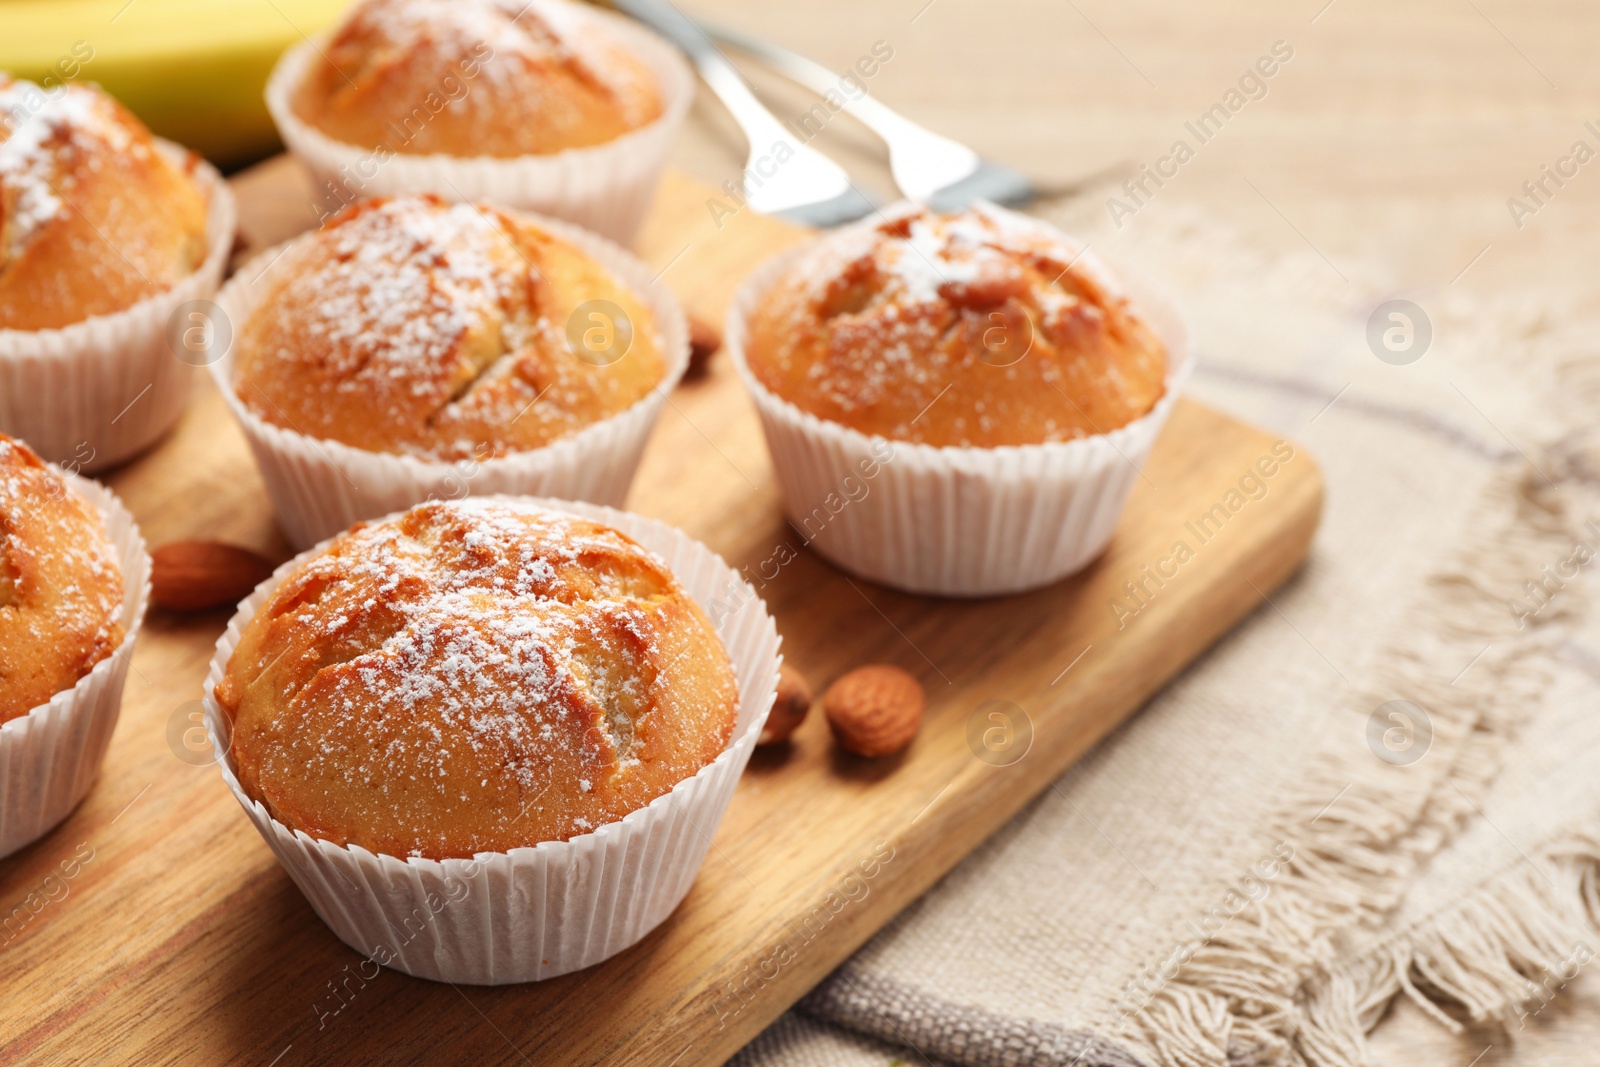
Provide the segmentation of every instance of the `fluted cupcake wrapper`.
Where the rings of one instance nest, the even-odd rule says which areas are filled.
[[[881,584],[916,593],[949,596],[1002,595],[1044,586],[1083,568],[1101,552],[1111,538],[1131,490],[1190,370],[1189,334],[1182,313],[1162,293],[1125,275],[1109,289],[1125,293],[1167,346],[1170,365],[1164,395],[1148,414],[1114,431],[1066,442],[989,448],[931,446],[871,436],[805,412],[762,386],[744,359],[748,319],[760,306],[763,296],[808,247],[804,245],[773,257],[751,274],[736,294],[727,319],[724,344],[756,403],[781,490],[784,511],[810,547],[845,570]],[[1105,283],[1110,277],[1095,263],[1088,264]]]
[[[55,330],[0,330],[0,430],[29,444],[42,457],[76,471],[91,471],[113,466],[149,446],[178,420],[189,400],[193,367],[174,353],[169,339],[173,316],[186,303],[211,299],[219,284],[235,239],[235,206],[230,189],[213,168],[201,160],[194,171],[208,191],[207,256],[199,268],[171,288],[117,313],[93,317]],[[188,151],[158,138],[160,148],[177,163],[188,159]]]
[[[662,97],[663,113],[654,121],[605,144],[547,154],[505,158],[405,154],[396,146],[359,146],[335,140],[299,118],[291,105],[294,90],[303,80],[309,65],[320,57],[318,44],[308,40],[288,50],[274,69],[266,89],[266,103],[287,149],[308,168],[315,188],[314,196],[324,211],[333,212],[358,199],[372,196],[430,192],[454,200],[489,201],[570,221],[625,245],[630,245],[653,200],[677,134],[695,95],[695,78],[677,49],[636,23],[606,11],[592,9],[585,13],[605,22],[656,75]]]
[[[667,367],[664,378],[650,393],[623,411],[543,447],[479,461],[444,462],[370,451],[306,435],[266,422],[242,403],[233,386],[234,353],[231,347],[211,365],[212,374],[250,444],[279,521],[292,544],[304,549],[357,523],[429,500],[502,493],[576,499],[619,506],[624,502],[645,445],[663,404],[688,367],[688,327],[683,311],[670,290],[653,279],[646,265],[619,246],[570,224],[530,215],[537,223],[599,262],[651,309]],[[216,298],[234,340],[251,311],[285,269],[282,244],[255,257],[228,281]],[[310,240],[309,233],[287,243]]]
[[[0,858],[38,839],[64,819],[85,796],[96,779],[119,716],[125,678],[149,598],[150,561],[145,543],[130,513],[109,490],[87,479],[66,475],[69,487],[87,500],[102,517],[110,540],[117,553],[124,585],[122,617],[125,636],[118,648],[69,689],[20,717],[0,725]]]
[[[284,826],[240,788],[230,754],[231,724],[213,695],[244,628],[281,580],[323,545],[285,564],[242,603],[219,642],[205,685],[206,724],[225,781],[284,868],[334,934],[373,963],[432,980],[488,985],[540,980],[593,965],[633,945],[664,920],[688,893],[774,701],[781,657],[775,623],[752,587],[713,551],[667,524],[607,507],[555,500],[535,500],[538,504],[616,527],[659,556],[711,618],[736,670],[739,694],[738,716],[730,744],[716,760],[648,805],[582,836],[463,860],[404,859],[322,841]]]

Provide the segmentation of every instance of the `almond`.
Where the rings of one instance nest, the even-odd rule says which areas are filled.
[[[718,328],[696,315],[690,314],[688,318],[690,350],[690,359],[685,378],[691,380],[702,378],[709,372],[709,360],[722,347],[722,337]]]
[[[213,541],[184,541],[165,544],[152,552],[151,599],[158,606],[175,612],[194,612],[237,603],[274,572],[274,565],[259,554],[237,546]]]
[[[925,708],[923,689],[916,678],[900,668],[883,663],[857,668],[835,680],[823,695],[823,708],[837,743],[846,750],[861,756],[876,757],[894,754],[909,745],[920,728]]]
[[[786,661],[781,666],[780,675],[775,702],[757,741],[757,745],[771,745],[786,741],[804,720],[813,702],[813,692],[806,679]]]

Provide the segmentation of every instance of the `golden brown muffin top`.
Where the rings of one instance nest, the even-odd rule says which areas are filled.
[[[667,371],[653,317],[641,301],[590,257],[515,212],[416,196],[360,202],[290,248],[269,269],[268,289],[242,325],[235,347],[234,385],[242,402],[265,421],[304,434],[369,450],[447,461],[494,456],[540,447],[632,406],[660,383]],[[581,339],[588,329],[610,330],[593,357]],[[623,352],[622,334],[614,309],[619,307],[632,335]],[[568,326],[577,321],[580,341],[575,348]],[[590,301],[603,310],[580,313]]]
[[[300,118],[337,141],[400,153],[503,157],[551,153],[605,143],[655,120],[662,112],[661,92],[653,72],[602,18],[566,0],[365,0],[355,6],[293,92],[292,108]]]
[[[0,723],[17,718],[72,687],[119,646],[125,634],[120,621],[124,588],[117,556],[100,516],[26,445],[0,434]]]
[[[148,129],[122,105],[95,86],[71,81],[50,90],[0,73],[0,328],[31,330],[63,327],[96,315],[115,313],[168,289],[199,267],[206,257],[207,196],[192,176],[197,156],[179,167],[160,151]]]
[[[803,410],[868,434],[937,446],[1000,446],[1058,442],[1113,430],[1148,413],[1163,394],[1168,359],[1163,343],[1076,243],[1049,225],[990,205],[943,215],[918,207],[901,208],[884,222],[862,224],[828,236],[803,253],[762,298],[748,325],[745,361],[760,384]]]
[[[215,695],[234,723],[231,750],[240,785],[286,826],[333,842],[397,856],[464,857],[581,835],[647,804],[715,759],[726,748],[737,714],[737,689],[730,661],[708,619],[660,560],[617,530],[527,502],[470,498],[456,502],[424,504],[393,520],[355,526],[285,579],[246,626]]]

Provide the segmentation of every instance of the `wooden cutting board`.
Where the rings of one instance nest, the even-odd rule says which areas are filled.
[[[634,487],[631,507],[681,526],[753,576],[778,556],[797,553],[761,590],[778,621],[786,656],[818,686],[862,662],[893,661],[919,676],[930,696],[927,723],[910,751],[871,762],[837,753],[815,713],[786,752],[757,752],[693,889],[671,918],[634,948],[595,968],[535,985],[455,988],[387,971],[363,978],[357,956],[323,927],[247,821],[213,767],[183,743],[213,645],[231,611],[179,618],[154,611],[141,635],[118,728],[98,784],[65,824],[0,867],[0,1062],[301,1064],[412,1061],[491,1063],[722,1063],[1270,594],[1304,559],[1321,511],[1322,481],[1311,457],[1193,401],[1179,403],[1106,555],[1079,576],[1032,594],[968,603],[912,597],[848,578],[804,549],[784,522],[754,411],[725,359],[706,380],[681,386],[664,411]],[[154,545],[182,538],[223,538],[288,558],[245,444],[207,378],[180,428],[155,450],[109,477]],[[639,247],[694,312],[718,322],[735,285],[753,264],[804,234],[748,211],[713,224],[705,185],[670,174]],[[244,256],[310,225],[314,217],[299,169],[280,158],[237,177]],[[1257,468],[1275,471],[1250,498],[1238,483]]]

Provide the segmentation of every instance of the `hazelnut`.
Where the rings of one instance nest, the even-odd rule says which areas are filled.
[[[900,668],[883,663],[857,668],[835,680],[823,695],[824,711],[837,743],[846,750],[861,756],[874,757],[890,755],[907,747],[920,729],[925,707],[924,691],[916,678]]]

